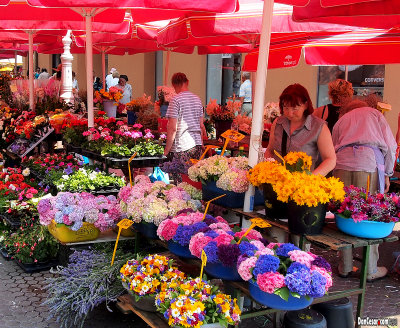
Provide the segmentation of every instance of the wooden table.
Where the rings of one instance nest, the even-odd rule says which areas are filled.
[[[327,295],[323,297],[314,299],[314,304],[347,297],[354,295],[358,295],[358,299],[356,317],[356,323],[355,327],[359,327],[357,318],[362,317],[366,288],[367,270],[370,250],[370,246],[384,243],[385,242],[393,242],[399,239],[396,235],[392,234],[386,238],[376,239],[367,239],[350,236],[339,231],[334,223],[332,222],[324,226],[322,234],[312,236],[308,235],[300,236],[300,247],[304,249],[304,243],[307,241],[320,247],[336,251],[352,248],[358,248],[362,247],[363,253],[360,279],[359,283],[359,287],[347,290],[331,292]],[[230,209],[239,216],[241,220],[257,217],[261,217],[272,226],[283,230],[289,234],[287,222],[276,220],[270,220],[264,215],[257,212],[245,212],[241,209]],[[236,298],[243,294],[249,296],[247,283],[243,282],[229,282],[237,292]],[[244,313],[242,313],[242,318],[248,318],[278,311],[274,309],[266,309],[266,310]]]

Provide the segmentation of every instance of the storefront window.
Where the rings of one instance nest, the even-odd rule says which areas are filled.
[[[348,80],[353,84],[353,88],[356,96],[363,96],[374,93],[383,98],[385,69],[385,65],[348,65]],[[330,103],[330,100],[328,94],[328,83],[338,78],[345,79],[345,65],[341,66],[323,66],[319,68],[319,73],[318,96],[317,107]]]

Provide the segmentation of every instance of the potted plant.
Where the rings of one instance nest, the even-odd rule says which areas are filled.
[[[218,288],[212,285],[208,281],[197,279],[188,279],[182,282],[176,283],[174,282],[167,284],[165,292],[159,293],[156,297],[156,302],[157,310],[164,316],[171,327],[200,327],[204,328],[219,327],[226,327],[229,325],[235,325],[239,323],[241,312],[237,304],[236,299],[232,299],[231,296],[221,293]]]
[[[144,96],[136,98],[127,103],[125,108],[127,113],[128,124],[131,125],[135,124],[137,117],[137,113],[141,112],[139,111],[144,111],[148,109],[148,107],[152,105],[151,98],[152,97],[145,94],[142,95]]]
[[[239,259],[238,264],[238,271],[243,280],[248,281],[250,294],[257,302],[269,307],[282,310],[296,310],[304,308],[310,305],[315,297],[323,297],[332,285],[331,267],[325,259],[308,252],[302,251],[292,244],[279,244],[271,243],[266,246],[258,243],[242,249],[242,254]]]
[[[248,179],[255,186],[262,186],[264,190],[264,194],[266,206],[266,213],[274,218],[282,218],[286,215],[290,231],[297,234],[320,234],[325,221],[326,205],[331,199],[336,200],[342,200],[344,197],[344,184],[338,179],[333,177],[327,178],[320,175],[312,175],[310,171],[311,163],[311,157],[302,152],[290,152],[283,159],[285,163],[281,164],[274,160],[271,160],[259,163],[252,169],[248,173]]]
[[[206,112],[207,114],[213,122],[215,127],[216,133],[216,139],[219,139],[221,134],[227,130],[231,129],[231,126],[236,114],[241,112],[241,103],[234,100],[229,100],[225,106],[217,104],[217,99],[210,99],[210,100],[206,107]]]
[[[136,259],[128,260],[126,264],[120,269],[120,275],[123,285],[132,297],[133,304],[138,308],[145,311],[156,312],[155,299],[158,293],[165,292],[166,285],[171,282],[177,284],[184,280],[186,278],[185,274],[173,266],[173,261],[167,257],[156,254],[143,257],[139,256]]]
[[[220,155],[216,155],[199,161],[188,169],[189,178],[194,181],[201,181],[203,184],[202,188],[204,200],[209,200],[226,193],[226,196],[216,200],[213,202],[216,204],[227,207],[242,207],[244,203],[244,197],[249,185],[249,181],[247,177],[247,172],[249,168],[248,163],[248,159],[243,157],[234,157],[228,158]],[[255,205],[263,203],[261,194],[257,191],[255,201]]]
[[[114,86],[110,87],[108,92],[104,89],[99,90],[101,91],[95,91],[95,97],[94,102],[99,104],[103,104],[104,110],[109,118],[116,118],[117,108],[119,101],[122,97],[122,90]]]
[[[99,236],[100,230],[103,231],[110,229],[121,217],[121,213],[119,209],[118,202],[114,196],[95,196],[86,192],[80,193],[61,192],[54,197],[43,198],[38,202],[37,209],[39,213],[40,224],[48,227],[51,234],[63,243],[93,240]]]
[[[337,227],[345,233],[354,236],[364,238],[383,238],[388,236],[393,230],[395,223],[399,221],[399,216],[400,202],[399,195],[395,194],[382,194],[378,193],[374,194],[367,193],[364,188],[358,188],[353,186],[345,187],[346,195],[342,202],[331,202],[330,206],[330,210],[334,212]]]

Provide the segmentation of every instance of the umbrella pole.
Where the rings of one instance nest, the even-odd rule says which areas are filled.
[[[345,80],[348,81],[348,65],[345,65]]]
[[[102,78],[103,88],[106,89],[105,82],[105,75],[106,77],[105,70],[106,70],[105,67],[105,48],[103,47],[101,47],[101,53],[102,69]]]
[[[28,31],[29,43],[29,64],[28,68],[29,76],[29,106],[32,111],[35,109],[34,102],[34,90],[33,61],[33,36],[34,32],[32,31]]]
[[[18,53],[16,49],[14,52],[15,60],[14,71],[15,77],[17,74],[17,59]]]
[[[86,47],[85,51],[86,55],[86,68],[87,90],[87,101],[88,123],[88,127],[94,127],[94,117],[93,94],[93,50],[92,27],[92,13],[85,13],[86,29]]]
[[[270,44],[271,28],[274,0],[264,0],[262,27],[260,38],[260,45],[256,78],[255,89],[255,95],[253,101],[253,112],[252,125],[249,149],[249,166],[254,167],[258,162],[259,156],[259,152],[262,146],[261,144],[264,125],[263,117],[264,109],[263,111],[265,96],[265,92],[267,76],[268,60]],[[252,211],[255,189],[251,184],[245,195],[245,201],[243,210],[246,212]]]
[[[168,84],[169,64],[170,66],[170,52],[172,51],[168,50],[167,53],[166,57],[166,61],[164,75],[164,84],[165,86]]]

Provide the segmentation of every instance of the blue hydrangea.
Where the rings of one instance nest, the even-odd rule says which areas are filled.
[[[268,272],[275,272],[279,269],[280,262],[279,258],[276,257],[271,255],[261,255],[258,259],[256,263],[253,271],[253,275],[257,278],[258,274],[262,274]]]
[[[207,236],[213,238],[213,239],[219,236],[220,235],[216,232],[212,230],[208,230],[210,231],[205,232],[205,236]]]
[[[176,231],[176,233],[174,237],[173,238],[174,241],[178,243],[182,246],[186,246],[189,245],[190,240],[193,234],[194,230],[192,225],[187,226],[179,225]]]
[[[301,270],[305,270],[309,272],[310,270],[307,266],[298,262],[293,262],[289,267],[287,270],[287,274],[289,274],[300,271]]]
[[[285,284],[287,287],[291,292],[295,292],[302,296],[305,296],[310,294],[311,290],[311,277],[310,272],[309,272],[305,270],[301,270],[295,272],[291,274],[286,275],[284,280]]]
[[[207,229],[208,227],[206,223],[201,221],[202,222],[198,222],[192,225],[193,233],[194,234],[201,231],[203,229]]]
[[[235,232],[231,231],[227,231],[227,235],[228,234],[232,236],[236,235],[235,234]]]
[[[253,256],[258,249],[257,247],[249,242],[244,241],[239,244],[239,247],[241,254],[244,254],[248,256]]]
[[[206,254],[207,258],[207,262],[213,263],[217,263],[218,262],[218,258],[217,251],[218,250],[217,243],[216,241],[210,241],[204,248],[204,250]]]
[[[294,245],[290,243],[287,243],[280,246],[276,249],[276,253],[278,256],[289,257],[288,252],[295,250],[300,250],[299,248]]]
[[[311,291],[309,295],[312,297],[320,297],[324,296],[326,289],[326,285],[327,281],[325,277],[318,272],[314,270],[311,274]]]

